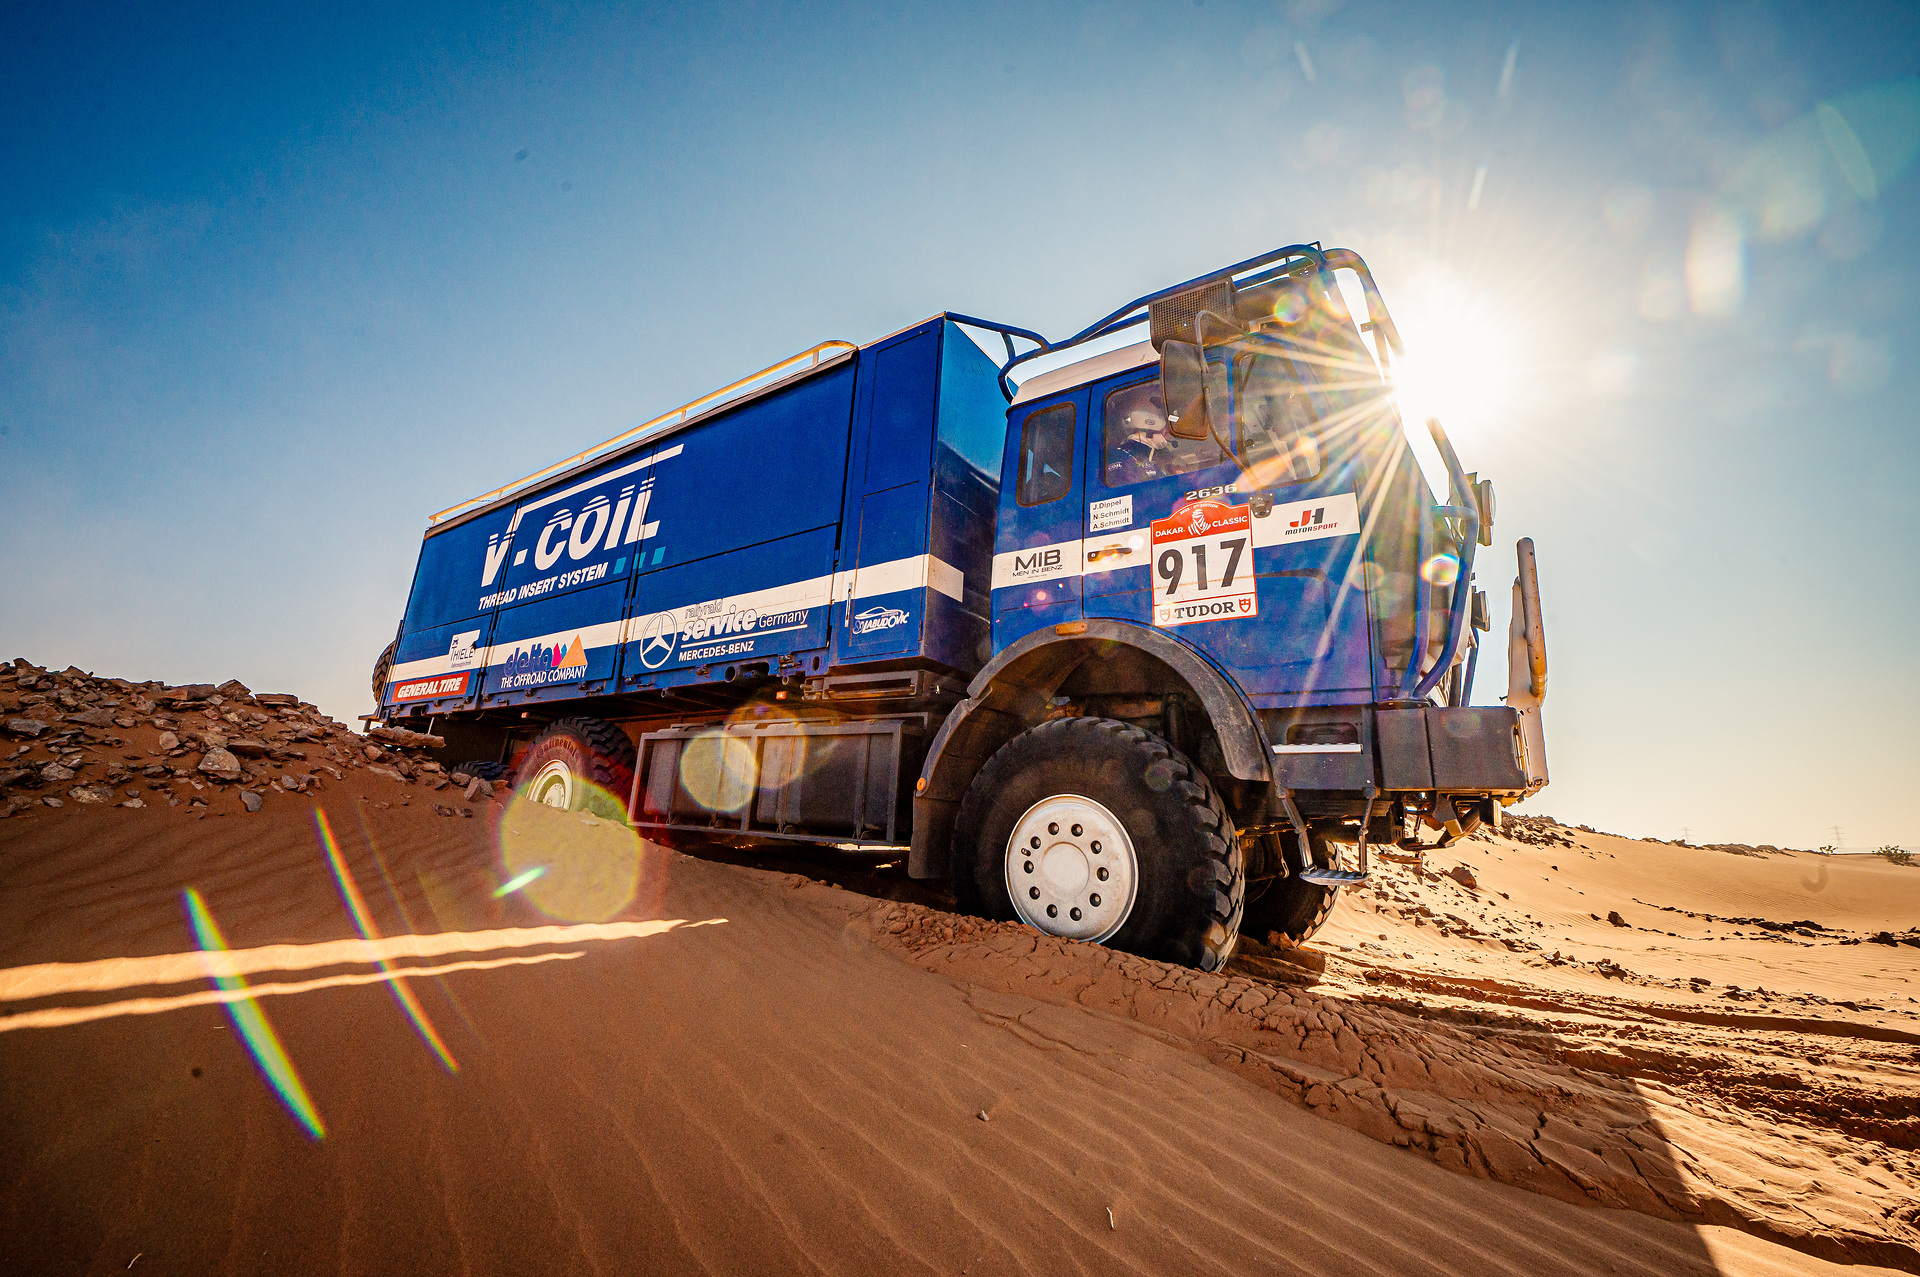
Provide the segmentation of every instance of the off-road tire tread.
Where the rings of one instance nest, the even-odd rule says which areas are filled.
[[[373,668],[371,680],[375,712],[380,711],[397,652],[397,639],[388,644],[377,659]]]
[[[1244,905],[1245,883],[1236,837],[1224,802],[1204,774],[1166,740],[1143,729],[1113,719],[1070,717],[1046,721],[1006,742],[979,771],[964,796],[956,816],[953,844],[953,888],[960,910],[980,916],[1015,917],[1010,906],[1004,911],[989,910],[973,879],[976,833],[1005,782],[1026,765],[1030,750],[1069,755],[1082,751],[1074,742],[1102,737],[1121,742],[1139,763],[1137,775],[1162,762],[1170,771],[1168,790],[1181,801],[1203,843],[1207,883],[1189,882],[1196,895],[1211,895],[1204,911],[1196,910],[1181,934],[1166,936],[1161,952],[1143,955],[1181,962],[1205,971],[1217,971],[1228,963],[1237,944]]]
[[[494,782],[507,778],[511,773],[511,768],[505,763],[489,760],[467,760],[448,768],[449,773],[462,773],[478,779]]]
[[[633,742],[619,727],[603,720],[584,716],[566,718],[554,721],[530,744],[515,780],[516,788],[532,779],[529,766],[544,742],[561,735],[572,735],[587,744],[589,765],[583,778],[615,796],[624,804],[630,792],[637,755]]]

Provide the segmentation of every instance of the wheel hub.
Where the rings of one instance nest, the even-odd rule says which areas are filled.
[[[571,810],[574,787],[574,777],[569,766],[563,760],[553,759],[542,766],[528,787],[528,796],[536,802],[561,810]]]
[[[1129,836],[1120,821],[1104,805],[1079,795],[1056,795],[1034,805],[1015,824],[1006,849],[1005,876],[1009,895],[1019,918],[1042,931],[1067,938],[1098,942],[1109,938],[1124,925],[1136,899],[1139,876],[1137,859]]]

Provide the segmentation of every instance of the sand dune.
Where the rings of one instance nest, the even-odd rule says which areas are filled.
[[[271,793],[262,813],[69,806],[0,822],[1,1263],[10,1271],[137,1271],[1816,1273],[1841,1258],[1915,1271],[1914,1050],[1910,948],[1845,942],[1911,918],[1920,870],[1687,852],[1580,834],[1575,849],[1476,841],[1424,867],[1390,865],[1305,952],[1255,951],[1215,978],[819,884],[641,846],[607,823],[487,803],[475,819],[441,817],[417,788],[358,771],[312,795]],[[313,1109],[315,1139],[235,1028],[237,1005],[256,1009]],[[1661,904],[1717,916],[1821,921],[1826,940],[1661,912]],[[193,888],[230,953],[208,967],[182,897]],[[533,886],[495,896],[532,838],[555,868]],[[323,809],[370,934],[357,927],[313,817]],[[1472,864],[1477,891],[1431,871]]]

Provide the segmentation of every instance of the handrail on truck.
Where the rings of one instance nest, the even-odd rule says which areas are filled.
[[[854,343],[838,340],[829,340],[725,386],[534,473],[429,516],[428,523],[431,527],[452,516],[485,505],[555,474],[575,467],[637,437],[659,428],[682,423],[697,409],[714,403],[764,380],[789,371],[804,362],[809,368],[818,366],[828,353],[850,352],[858,349]]]

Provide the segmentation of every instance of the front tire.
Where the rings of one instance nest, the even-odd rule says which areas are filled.
[[[1102,943],[1127,952],[1211,970],[1225,966],[1237,942],[1244,886],[1238,842],[1221,799],[1202,773],[1161,737],[1112,719],[1076,718],[1046,722],[1012,739],[992,757],[973,780],[957,814],[953,843],[953,887],[961,910],[990,918],[1022,921],[1053,935]]]
[[[528,800],[566,811],[587,811],[623,821],[632,787],[636,753],[631,740],[617,726],[598,719],[580,717],[558,720],[547,728],[526,751],[517,773],[516,787]]]

